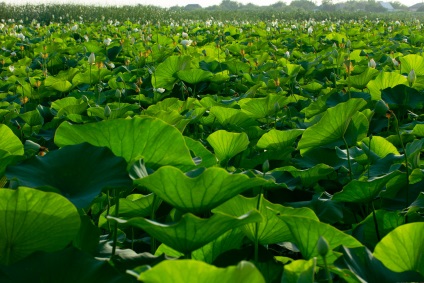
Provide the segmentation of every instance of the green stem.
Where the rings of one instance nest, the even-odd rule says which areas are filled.
[[[113,235],[113,242],[112,253],[111,257],[115,256],[117,243],[118,225],[118,222],[115,221]],[[115,216],[117,219],[119,212],[119,192],[116,188],[114,191],[114,195],[116,200],[115,207]]]
[[[396,128],[397,135],[403,151],[404,155],[405,166],[406,176],[406,207],[410,206],[409,205],[409,174],[408,157],[406,149],[403,142],[402,138],[400,134],[399,123],[398,119],[394,112],[391,110],[390,110],[395,120],[396,126],[395,130]],[[405,219],[405,223],[408,223],[408,217],[406,214]]]
[[[344,136],[342,137],[346,148],[347,154],[348,163],[349,171],[349,175],[351,181],[353,179],[352,174],[352,168],[350,156],[349,147],[346,140]]]
[[[326,257],[327,256],[323,256],[323,259],[326,272],[328,280],[329,283],[333,283],[333,280],[330,273],[327,262]]]
[[[254,252],[254,259],[257,263],[258,262],[259,254],[259,237],[258,235],[260,223],[258,222],[256,222],[255,227],[255,233]],[[263,188],[261,188],[257,203],[257,210],[260,211],[262,199],[263,192]]]
[[[111,201],[110,200],[110,190],[107,190],[107,198],[108,204],[106,214],[106,216],[109,216],[110,214]],[[111,228],[110,221],[108,221],[108,227],[109,233],[111,232]]]
[[[153,197],[152,207],[151,216],[150,215],[151,220],[155,220],[155,211],[156,203],[158,199],[156,194],[154,194]],[[156,250],[156,240],[152,235],[151,237],[151,253],[154,254]]]
[[[376,235],[379,242],[381,239],[381,237],[379,231],[378,222],[376,216],[375,209],[373,201],[371,201],[372,209],[374,223],[376,231]]]

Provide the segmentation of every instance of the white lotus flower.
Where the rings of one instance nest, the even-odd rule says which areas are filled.
[[[91,65],[95,63],[95,54],[92,52],[88,58],[88,63]]]
[[[71,31],[75,32],[78,28],[78,25],[74,24],[76,25],[72,26]]]
[[[377,65],[374,59],[370,59],[370,61],[368,63],[368,67],[372,68],[376,68],[376,64]]]
[[[10,72],[12,72],[13,73],[15,69],[13,65],[10,65],[9,68]]]
[[[182,38],[188,38],[188,34],[186,32],[182,32]]]
[[[287,51],[285,53],[286,58],[289,59],[290,57],[290,53],[291,52]]]
[[[399,66],[399,62],[394,58],[392,58],[393,65],[396,67]]]
[[[157,88],[153,90],[156,92],[161,93],[162,93],[166,91],[166,89],[162,88]]]
[[[25,40],[25,36],[21,33],[20,33],[16,35],[16,37],[23,41]]]
[[[185,39],[180,42],[184,47],[190,46],[192,44],[192,40],[189,40]]]
[[[311,35],[313,33],[313,29],[311,25],[308,29],[308,35]]]
[[[103,43],[105,46],[109,46],[111,44],[112,40],[109,38],[105,38],[107,39],[104,39]]]

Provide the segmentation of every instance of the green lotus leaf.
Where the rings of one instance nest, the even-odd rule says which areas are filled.
[[[132,183],[126,170],[126,163],[124,159],[120,157],[116,157],[109,149],[105,148],[96,147],[86,143],[69,146],[50,152],[45,157],[35,156],[17,165],[8,168],[6,174],[9,179],[16,179],[20,185],[34,188],[43,187],[51,187],[57,189],[75,205],[79,208],[87,207],[91,202],[103,189],[114,188],[130,188]]]
[[[357,89],[362,89],[366,88],[368,83],[378,75],[379,71],[375,69],[371,68],[367,68],[365,71],[358,75],[350,76],[347,81],[348,81],[349,85]]]
[[[41,115],[37,109],[36,110],[28,111],[24,113],[19,116],[25,123],[32,127],[35,126],[39,125],[43,125],[44,121],[43,117]]]
[[[365,149],[363,147],[363,150],[368,150],[366,149],[370,150],[379,157],[382,158],[386,157],[389,154],[400,155],[400,154],[396,148],[392,143],[388,141],[384,138],[379,136],[372,136],[372,138],[368,137],[363,140],[362,139],[362,143],[366,145],[368,147]]]
[[[281,205],[272,203],[262,197],[261,198],[261,202],[260,211],[259,211],[263,218],[262,222],[259,223],[259,227],[256,223],[245,225],[240,228],[249,239],[254,242],[257,235],[259,243],[264,245],[283,242],[290,238],[290,232],[286,224],[282,221],[280,219],[278,215],[285,215],[290,216],[295,215],[299,215],[316,220],[318,219],[312,210],[308,208],[299,208],[297,209],[289,207],[285,207]],[[248,198],[238,195],[220,206],[214,209],[213,212],[224,213],[236,217],[242,215],[251,210],[257,208],[259,196],[252,198]],[[257,226],[260,229],[256,232]]]
[[[124,157],[128,163],[144,158],[147,166],[153,168],[157,168],[164,165],[185,166],[190,165],[195,166],[181,133],[174,127],[158,119],[147,117],[136,117],[132,119],[119,119],[81,125],[72,125],[66,122],[62,123],[57,129],[55,137],[55,143],[59,146],[71,145],[86,142],[96,146],[104,146],[110,148],[115,155]]]
[[[53,89],[60,92],[67,92],[72,88],[72,84],[68,81],[65,79],[57,78],[53,76],[49,76],[45,79],[44,84],[45,86]]]
[[[287,147],[292,147],[298,136],[299,136],[303,133],[303,129],[296,129],[281,131],[273,129],[261,136],[256,146],[263,149],[272,149],[276,150]]]
[[[305,283],[310,282],[314,282],[315,270],[316,264],[316,260],[317,259],[313,258],[309,260],[295,260],[288,264],[284,265],[284,269],[283,276],[280,283],[298,283],[303,282]]]
[[[375,198],[382,190],[389,181],[400,173],[399,171],[395,171],[388,174],[368,180],[353,180],[346,185],[343,190],[334,194],[332,198],[335,201],[349,202],[362,203],[367,203],[373,201]]]
[[[44,192],[29,188],[21,187],[16,190],[4,189],[0,189],[0,232],[0,264],[10,265],[24,258],[37,251],[53,252],[63,248],[72,241],[79,231],[80,223],[80,217],[75,206],[65,198],[58,194],[49,192]]]
[[[189,70],[182,70],[177,72],[177,77],[181,80],[190,84],[196,84],[205,81],[207,81],[214,75],[210,72],[199,69],[191,69]]]
[[[408,85],[407,78],[398,73],[394,72],[381,72],[375,79],[369,82],[367,86],[371,94],[372,100],[380,100],[381,98],[381,91],[387,88],[392,88],[398,85]]]
[[[422,56],[415,54],[409,54],[407,55],[399,58],[401,65],[400,63],[401,68],[401,72],[405,74],[409,74],[409,72],[413,69],[415,72],[417,76],[423,76],[424,74],[424,59]]]
[[[322,223],[313,219],[295,215],[280,215],[279,218],[289,227],[289,237],[285,240],[295,244],[298,248],[304,258],[308,260],[318,256],[318,261],[321,265],[324,262],[318,252],[317,245],[318,241],[321,236],[325,238],[329,245],[329,251],[326,257],[328,263],[331,264],[337,259],[338,254],[332,250],[342,245],[350,248],[363,246],[360,242],[351,236],[343,232],[328,224]],[[303,235],[309,235],[306,237]]]
[[[199,249],[192,252],[192,258],[197,260],[206,262],[207,263],[212,264],[216,258],[226,251],[234,249],[238,249],[242,246],[244,238],[244,234],[239,228],[235,228],[228,231],[223,234],[216,239],[209,243],[205,245]]]
[[[266,174],[272,175],[274,178],[278,179],[279,176],[284,175],[284,172],[289,172],[292,176],[296,178],[300,178],[303,186],[308,187],[312,187],[317,184],[318,180],[326,179],[328,175],[334,172],[334,168],[324,164],[318,164],[315,166],[307,169],[301,170],[303,169],[298,169],[293,166],[287,166],[275,169]]]
[[[389,88],[382,90],[381,95],[382,99],[389,105],[391,109],[405,108],[412,109],[422,109],[424,106],[424,99],[422,96],[421,92],[415,89],[405,85],[399,85]]]
[[[418,124],[414,126],[412,133],[413,134],[419,137],[424,137],[424,124]]]
[[[126,283],[133,282],[131,276],[120,274],[109,262],[97,260],[89,254],[79,250],[74,247],[70,247],[56,252],[40,253],[36,253],[16,263],[9,266],[0,266],[0,282],[43,282],[47,283],[62,282],[60,283],[91,282]]]
[[[23,155],[24,153],[24,149],[23,145],[20,140],[13,132],[9,127],[3,124],[0,124],[0,137],[1,135],[0,144],[0,148],[1,150],[6,152],[11,155]]]
[[[184,136],[184,138],[188,148],[192,151],[197,158],[200,158],[201,163],[197,165],[206,168],[214,166],[217,164],[217,160],[214,154],[213,154],[208,150],[204,147],[202,143],[193,139],[189,137]],[[189,171],[187,170],[182,170],[185,171]]]
[[[163,282],[164,278],[172,278],[172,282],[179,283],[196,283],[200,282],[205,283],[231,283],[238,282],[261,283],[265,283],[265,281],[261,274],[252,263],[243,261],[236,266],[231,266],[224,268],[219,268],[200,261],[190,260],[168,260],[160,263],[151,269],[140,274],[138,280],[151,283],[159,283]]]
[[[190,176],[190,172],[186,174],[174,167],[165,165],[149,176],[134,181],[135,184],[145,187],[156,194],[165,201],[175,207],[185,212],[190,212],[196,214],[206,212],[250,188],[260,186],[266,183],[265,179],[255,178],[250,178],[246,175],[242,174],[231,174],[221,168],[210,168],[200,171],[201,173],[193,177]]]
[[[362,99],[352,99],[346,102],[341,103],[334,107],[327,109],[325,113],[319,122],[305,130],[298,144],[298,149],[300,149],[302,155],[312,149],[319,147],[332,147],[344,144],[343,139],[344,137],[349,145],[354,145],[359,140],[365,138],[368,128],[368,120],[363,114],[358,111],[364,107],[367,103]]]
[[[246,98],[239,101],[240,108],[248,115],[255,119],[267,117],[267,116],[274,115],[283,107],[288,104],[292,102],[297,102],[292,96],[286,97],[279,95],[274,95],[270,94],[263,98]]]
[[[424,276],[424,222],[418,222],[416,223],[408,223],[396,228],[384,237],[376,246],[373,255],[383,263],[389,269],[396,272],[411,271],[415,271]]]
[[[228,127],[232,127],[236,126],[242,128],[246,128],[257,125],[257,122],[240,110],[224,107],[218,106],[214,106],[210,108],[210,113],[215,116],[218,122],[222,125]]]
[[[159,64],[154,72],[153,71],[151,82],[154,88],[164,88],[168,90],[172,90],[174,86],[178,79],[175,76],[179,71],[184,70],[190,67],[190,63],[191,59],[189,56],[170,56],[163,62]]]
[[[370,214],[353,229],[352,234],[353,236],[370,249],[373,250],[379,241],[379,237],[381,238],[385,236],[394,229],[403,224],[405,217],[401,215],[397,212],[381,210],[375,210],[375,220],[373,214],[373,213]],[[378,237],[376,230],[375,221],[376,219],[378,227]]]
[[[351,271],[351,276],[356,279],[352,282],[380,282],[384,283],[399,282],[417,282],[423,280],[418,273],[408,272],[398,273],[386,268],[364,245],[363,247],[351,248],[342,247],[343,258],[342,256],[334,263],[338,267],[345,268]],[[336,270],[332,268],[331,271],[333,272]],[[348,277],[343,279],[349,279]]]
[[[199,248],[212,241],[227,231],[250,223],[262,221],[259,213],[253,210],[239,217],[232,216],[218,213],[207,219],[203,219],[188,213],[183,215],[181,219],[177,222],[172,224],[164,224],[140,217],[138,217],[127,220],[111,217],[107,217],[112,221],[117,221],[118,223],[142,229],[161,242],[170,247],[182,253],[187,254]]]
[[[159,206],[161,202],[154,194],[145,195],[137,194],[130,194],[125,199],[121,198],[119,205],[119,217],[126,219],[137,217],[147,217],[151,215]],[[100,215],[98,226],[101,227],[106,228],[107,222],[106,215],[107,217],[107,211],[105,211]],[[116,205],[112,205],[109,210],[109,215],[115,215]]]
[[[218,130],[208,136],[207,140],[214,150],[216,156],[220,162],[227,161],[239,153],[243,151],[247,148],[249,144],[249,140],[247,134],[243,132],[244,133],[234,133],[228,132],[224,130]]]

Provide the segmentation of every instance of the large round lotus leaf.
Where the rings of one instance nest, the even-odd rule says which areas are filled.
[[[200,282],[205,283],[231,283],[238,282],[261,283],[265,283],[265,280],[259,270],[250,262],[241,262],[236,266],[231,266],[224,268],[219,268],[200,261],[190,260],[168,260],[160,263],[148,271],[141,273],[138,279],[141,281],[148,283],[160,283],[164,282],[164,278],[173,279],[169,282],[180,283],[196,283]]]
[[[21,187],[16,190],[4,189],[0,189],[0,263],[7,265],[11,264],[24,258],[36,251],[52,252],[64,248],[77,235],[80,225],[80,218],[75,206],[62,196],[55,193],[41,191],[23,187]]]
[[[168,246],[184,254],[189,253],[199,248],[212,241],[227,231],[231,229],[251,223],[261,221],[261,217],[259,213],[254,210],[238,217],[218,213],[207,219],[200,218],[189,213],[184,214],[178,222],[170,224],[164,224],[140,217],[137,217],[126,220],[110,217],[111,220],[123,224],[139,228],[144,230],[152,236]]]
[[[311,259],[318,256],[318,261],[321,265],[323,262],[322,257],[319,255],[317,245],[318,241],[321,236],[327,240],[330,249],[326,257],[326,258],[329,263],[333,263],[337,258],[337,254],[332,250],[342,245],[350,248],[363,246],[362,244],[352,236],[345,233],[328,224],[319,222],[319,221],[312,219],[295,215],[287,216],[289,215],[282,215],[278,217],[288,226],[290,237],[285,240],[286,241],[294,243],[298,248],[305,259]]]
[[[102,146],[110,148],[115,155],[124,157],[127,162],[131,162],[143,158],[147,166],[153,168],[158,168],[164,165],[172,165],[177,166],[192,165],[194,168],[194,163],[185,142],[183,135],[174,127],[158,119],[147,117],[136,117],[132,119],[118,119],[81,125],[72,125],[66,122],[62,123],[57,129],[55,137],[55,143],[59,146],[71,145],[86,142],[96,146]]]
[[[407,85],[407,78],[398,73],[392,72],[382,72],[373,80],[368,83],[367,86],[369,90],[373,100],[377,100],[381,99],[381,91],[387,88],[391,87],[391,88],[401,84]]]
[[[135,180],[136,184],[145,187],[156,194],[165,201],[177,208],[183,211],[194,213],[202,213],[210,210],[222,203],[250,188],[263,185],[266,181],[260,178],[250,178],[246,175],[242,174],[230,174],[225,170],[221,168],[209,168],[205,170],[200,174],[192,177],[188,174],[185,174],[177,168],[170,166],[164,166],[152,174],[147,177]]]
[[[179,79],[190,84],[197,84],[197,83],[209,80],[213,75],[211,72],[202,70],[200,69],[191,69],[189,70],[182,70],[177,72],[177,75]]]
[[[239,153],[245,150],[249,144],[249,140],[247,134],[243,132],[244,133],[234,133],[228,132],[224,130],[219,130],[208,136],[207,140],[214,150],[216,156],[220,162],[227,161]]]
[[[86,143],[77,145],[70,146],[48,153],[45,157],[36,156],[23,162],[18,165],[9,167],[5,175],[10,179],[16,178],[20,185],[34,188],[41,187],[52,187],[57,189],[66,197],[79,208],[87,207],[91,202],[103,189],[114,188],[131,188],[132,182],[126,170],[127,165],[124,159],[116,156],[107,148],[96,147]]]
[[[378,259],[388,268],[395,272],[412,271],[416,271],[424,276],[424,222],[419,222],[417,223],[410,223],[398,227],[384,237],[376,246],[374,252],[374,256]]]
[[[401,72],[407,74],[413,69],[415,72],[417,76],[423,76],[424,74],[424,59],[422,56],[415,54],[409,54],[407,55],[399,58],[401,65],[400,63],[401,68]]]
[[[366,104],[365,100],[358,98],[360,99],[351,99],[347,102],[341,103],[334,107],[327,109],[325,113],[319,122],[308,128],[304,132],[301,139],[298,144],[298,150],[299,148],[303,156],[307,151],[321,147],[332,148],[344,144],[343,138],[345,138],[348,145],[354,145],[359,140],[364,138],[368,130],[368,121],[364,114],[359,112]]]
[[[318,220],[318,218],[312,210],[308,208],[297,208],[285,207],[278,204],[274,204],[263,198],[261,198],[261,204],[259,212],[263,218],[259,224],[253,223],[248,224],[241,227],[240,228],[251,241],[255,241],[256,236],[260,244],[264,245],[282,242],[290,238],[290,232],[286,224],[280,219],[278,215],[283,215],[290,217],[295,215]],[[252,198],[248,198],[238,195],[213,210],[214,213],[221,213],[234,216],[235,217],[242,215],[256,208],[258,203],[259,196]]]
[[[151,81],[154,88],[165,88],[171,91],[178,79],[176,77],[177,72],[187,69],[190,65],[191,60],[189,56],[170,56],[163,62],[158,65],[156,69],[152,75]]]

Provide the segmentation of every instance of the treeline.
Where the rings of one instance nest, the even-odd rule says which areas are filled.
[[[27,23],[35,21],[42,24],[47,24],[54,22],[70,23],[83,21],[88,22],[110,20],[123,22],[128,21],[133,23],[140,22],[181,22],[189,20],[207,20],[213,18],[222,21],[232,20],[269,21],[276,19],[293,20],[306,20],[312,17],[317,20],[332,19],[348,20],[369,17],[377,17],[383,19],[410,20],[412,14],[403,12],[388,13],[373,7],[378,4],[374,1],[350,1],[343,3],[334,4],[329,0],[324,0],[322,5],[318,6],[307,0],[294,0],[288,5],[283,2],[278,2],[269,6],[258,6],[251,4],[243,5],[235,1],[223,0],[221,4],[205,8],[195,5],[190,5],[183,7],[173,7],[168,9],[152,6],[139,5],[135,6],[104,6],[67,4],[35,5],[31,4],[21,5],[13,5],[0,3],[0,20]],[[422,18],[421,13],[414,13],[414,18]],[[398,4],[399,10],[406,8]],[[348,6],[339,6],[343,4]]]

